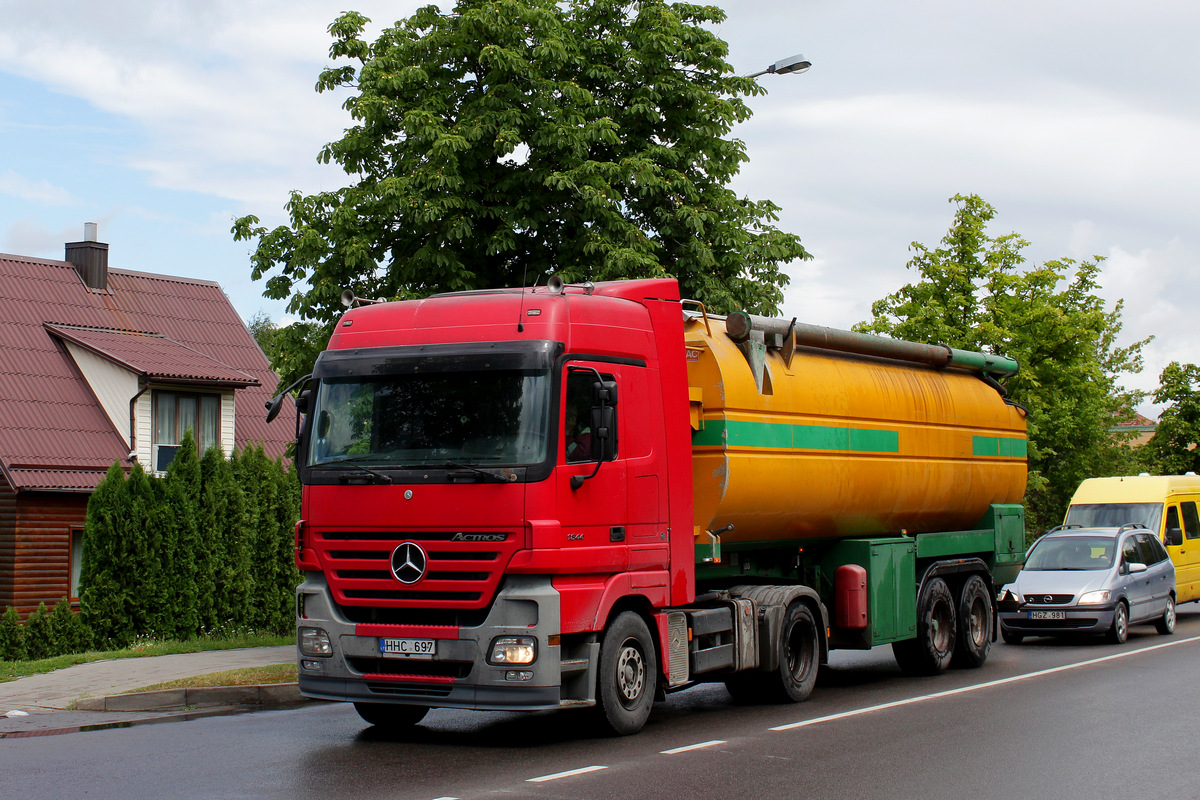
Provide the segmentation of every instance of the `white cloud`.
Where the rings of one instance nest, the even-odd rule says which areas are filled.
[[[79,203],[68,190],[62,187],[56,186],[44,179],[32,179],[10,170],[0,174],[0,193],[12,196],[25,201],[52,206],[73,205]]]

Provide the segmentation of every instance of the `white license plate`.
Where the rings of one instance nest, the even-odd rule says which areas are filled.
[[[381,638],[379,644],[381,655],[423,659],[432,659],[436,654],[436,640],[430,639],[388,638]]]
[[[1062,611],[1029,611],[1030,619],[1039,620],[1066,620],[1066,612]]]

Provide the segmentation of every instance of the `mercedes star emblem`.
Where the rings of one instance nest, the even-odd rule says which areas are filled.
[[[421,547],[413,542],[404,542],[397,546],[391,556],[391,571],[397,580],[405,584],[414,584],[424,576],[427,566],[427,555]]]

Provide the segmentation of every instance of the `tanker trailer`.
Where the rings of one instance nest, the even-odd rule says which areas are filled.
[[[676,281],[659,279],[457,293],[404,302],[352,302],[298,398],[296,461],[303,490],[295,558],[306,579],[296,592],[300,690],[309,697],[353,702],[363,718],[376,725],[412,726],[432,707],[533,710],[586,706],[614,731],[631,734],[643,726],[655,698],[706,681],[722,682],[741,700],[802,701],[831,649],[891,645],[907,672],[982,665],[994,633],[993,588],[1023,557],[1024,421],[995,381],[1016,368],[1006,359],[748,316],[712,317],[680,298]]]

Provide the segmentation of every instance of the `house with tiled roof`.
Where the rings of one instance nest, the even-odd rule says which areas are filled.
[[[95,225],[87,224],[82,242],[67,243],[64,261],[0,254],[0,436],[0,611],[9,604],[24,612],[77,594],[87,499],[115,460],[128,469],[136,461],[151,473],[166,470],[185,431],[191,428],[202,449],[217,443],[226,453],[260,441],[270,456],[282,455],[290,432],[286,426],[266,426],[263,408],[278,384],[268,361],[216,282],[109,268],[107,244],[96,241]]]

